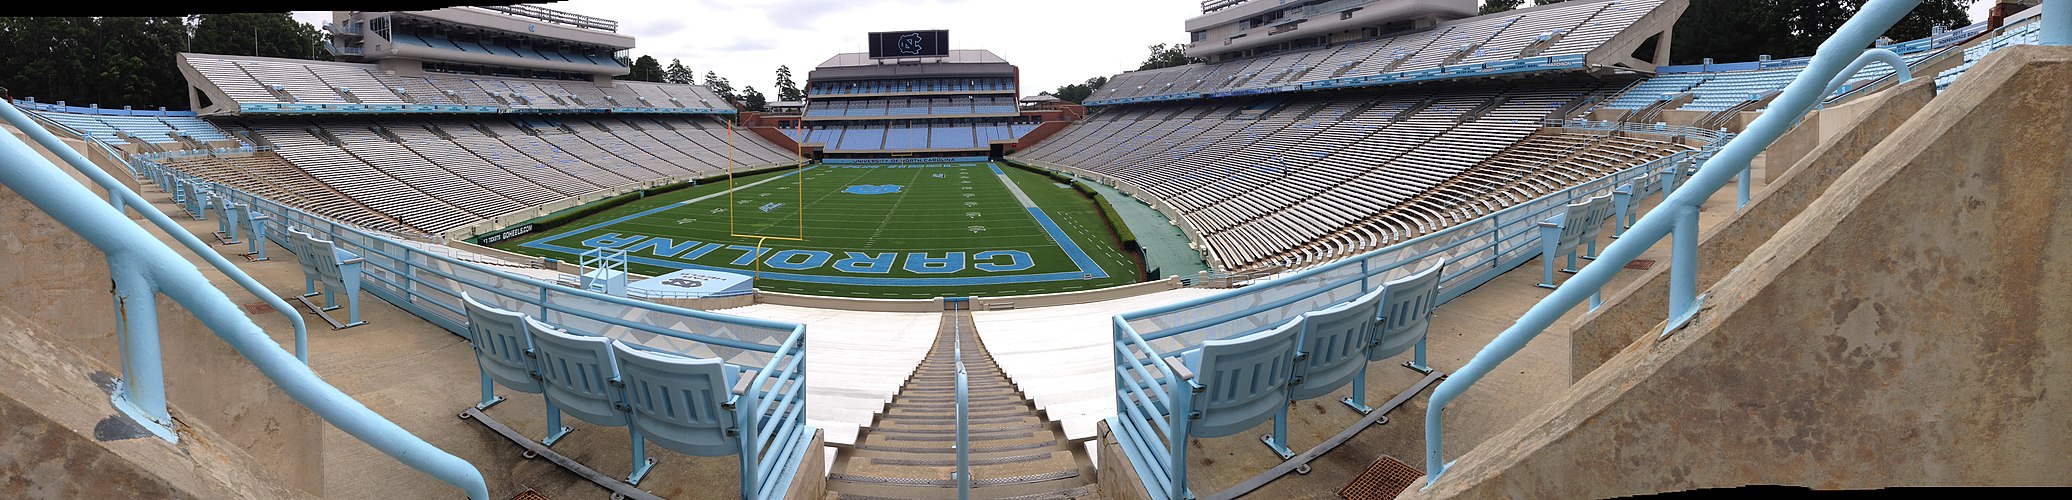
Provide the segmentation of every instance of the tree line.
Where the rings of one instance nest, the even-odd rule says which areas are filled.
[[[185,108],[187,103],[186,81],[176,67],[176,53],[188,52],[322,60],[330,60],[317,27],[295,21],[288,13],[207,14],[184,17],[0,17],[0,69],[0,89],[13,98],[36,97],[41,102],[67,101],[71,105],[99,104],[104,107]]]
[[[771,101],[770,97],[750,85],[735,89],[731,81],[713,71],[707,71],[700,82],[693,71],[684,65],[680,59],[673,59],[666,68],[651,56],[643,55],[629,64],[630,73],[621,78],[625,80],[692,85],[705,85],[716,94],[735,103],[747,111],[765,111]],[[803,101],[807,95],[798,85],[788,65],[781,65],[775,72],[775,82],[776,101]]]

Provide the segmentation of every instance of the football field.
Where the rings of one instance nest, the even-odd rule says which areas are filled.
[[[626,249],[631,272],[655,276],[682,269],[717,270],[757,275],[756,288],[779,292],[871,298],[913,298],[1039,294],[1110,287],[1139,281],[1137,260],[1123,253],[1114,234],[1088,197],[1043,175],[1008,166],[982,162],[915,165],[815,165],[707,184],[641,199],[553,229],[494,244],[504,250],[571,261],[590,248]]]

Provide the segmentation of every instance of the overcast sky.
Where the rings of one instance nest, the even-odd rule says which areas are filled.
[[[949,29],[953,49],[989,49],[1021,69],[1024,94],[1031,95],[1096,76],[1107,76],[1135,68],[1147,56],[1149,44],[1185,42],[1184,20],[1199,14],[1200,0],[568,0],[539,6],[618,21],[622,33],[636,38],[635,56],[652,55],[664,65],[677,58],[701,76],[707,71],[717,71],[737,88],[752,85],[774,99],[774,73],[779,65],[789,65],[802,87],[808,70],[840,52],[865,52],[867,32],[930,29]],[[328,12],[295,12],[295,18],[319,26],[331,18]],[[1992,3],[1981,0],[1972,9],[1972,21],[1983,20]]]
[[[774,74],[779,65],[789,65],[803,87],[806,72],[839,52],[865,52],[867,32],[924,29],[949,29],[952,49],[989,49],[1020,68],[1025,95],[1098,76],[1106,76],[1133,69],[1146,58],[1150,44],[1185,42],[1184,20],[1199,13],[1199,0],[1053,0],[1031,1],[969,0],[571,0],[538,6],[619,21],[620,33],[635,37],[634,55],[652,55],[664,65],[677,58],[701,76],[708,70],[717,71],[738,89],[748,84],[773,97]],[[329,12],[295,12],[296,19],[320,26],[331,18]]]

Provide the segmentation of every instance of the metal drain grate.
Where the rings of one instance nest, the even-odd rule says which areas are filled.
[[[918,453],[943,453],[952,452],[953,448],[945,447],[905,447],[858,445],[854,447],[861,450]],[[1054,447],[1058,445],[1056,439],[1040,443],[995,447],[973,447],[970,453],[981,453],[1017,451]]]
[[[992,478],[975,478],[972,483],[974,487],[1033,483],[1078,477],[1080,473],[1076,468],[1045,473],[1019,476]]]
[[[1383,455],[1338,492],[1339,497],[1351,500],[1379,500],[1393,498],[1424,475],[1422,471],[1415,469],[1391,456]]]
[[[873,434],[919,434],[942,435],[955,435],[956,429],[874,429],[869,432]],[[995,432],[1003,432],[1019,430],[1038,429],[1040,425],[1034,424],[1023,424],[1012,426],[983,429],[973,429],[969,432],[973,435]]]
[[[981,441],[1030,438],[1036,437],[1034,432],[1022,432],[992,435],[971,434],[966,437],[972,441]],[[936,441],[955,440],[954,435],[945,436],[941,435],[890,435],[883,438],[898,441]]]
[[[1068,500],[1078,498],[1089,498],[1093,496],[1094,488],[1090,485],[1066,490],[1002,498],[997,500]]]
[[[863,476],[834,473],[828,475],[828,479],[848,482],[918,486],[955,487],[957,482],[952,479],[912,478],[894,478],[871,476]],[[1080,473],[1077,469],[1069,469],[1038,474],[1007,477],[973,479],[972,484],[975,487],[1033,483],[1078,477]]]
[[[956,459],[921,459],[881,458],[873,457],[871,463],[878,465],[919,466],[956,466]],[[1051,453],[1032,454],[990,458],[974,458],[970,460],[970,465],[992,465],[1039,460],[1051,457]]]
[[[550,500],[546,496],[532,489],[528,489],[513,496],[511,500]]]

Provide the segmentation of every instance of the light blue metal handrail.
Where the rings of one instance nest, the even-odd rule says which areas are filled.
[[[1769,113],[1765,113],[1705,163],[1683,186],[1666,196],[1656,209],[1644,216],[1564,284],[1534,306],[1434,390],[1425,416],[1427,488],[1436,483],[1449,465],[1444,459],[1442,435],[1444,408],[1476,382],[1523,347],[1567,311],[1580,304],[1609,281],[1619,269],[1673,231],[1676,237],[1672,245],[1669,332],[1683,325],[1698,309],[1696,290],[1696,259],[1699,205],[1731,179],[1748,168],[1752,158],[1770,146],[1821,99],[1828,81],[1841,74],[1843,66],[1863,53],[1872,41],[1918,4],[1921,0],[1871,0],[1820,47],[1807,66],[1774,102]],[[2072,0],[2050,0],[2058,4]]]
[[[956,383],[955,391],[956,417],[956,475],[959,500],[969,500],[972,481],[969,458],[968,413],[969,409],[968,392],[968,378],[962,357],[961,334],[962,313],[953,319],[953,346]],[[960,309],[969,303],[958,304]]]
[[[307,330],[304,320],[293,307],[235,266],[122,183],[96,166],[43,127],[26,113],[11,104],[0,105],[0,116],[47,150],[57,155],[75,171],[85,176],[108,192],[111,201],[118,210],[126,206],[144,216],[160,229],[251,293],[285,316],[292,325],[295,339],[295,355],[304,365],[308,363]],[[93,144],[100,144],[90,139],[84,139]],[[120,155],[112,157],[121,162]]]
[[[10,134],[0,134],[0,182],[88,241],[107,256],[116,289],[126,372],[132,364],[141,367],[122,385],[134,396],[139,392],[155,389],[154,401],[131,401],[143,405],[155,405],[160,426],[171,422],[164,412],[163,388],[155,299],[160,292],[173,299],[279,386],[282,391],[331,424],[405,464],[463,490],[474,500],[488,500],[488,490],[480,472],[467,462],[428,443],[386,419],[324,381],[304,363],[287,353],[193,266],[115,208],[107,204]],[[138,210],[165,218],[121,184],[103,184],[107,188],[137,202]],[[60,145],[52,151],[70,151]]]
[[[1884,63],[1892,68],[1900,84],[1912,80],[1911,68],[1901,56],[1890,50],[1882,48],[1866,50],[1830,81],[1822,95],[1821,102],[1825,102],[1851,80],[1867,65],[1873,62],[1880,62]]]

